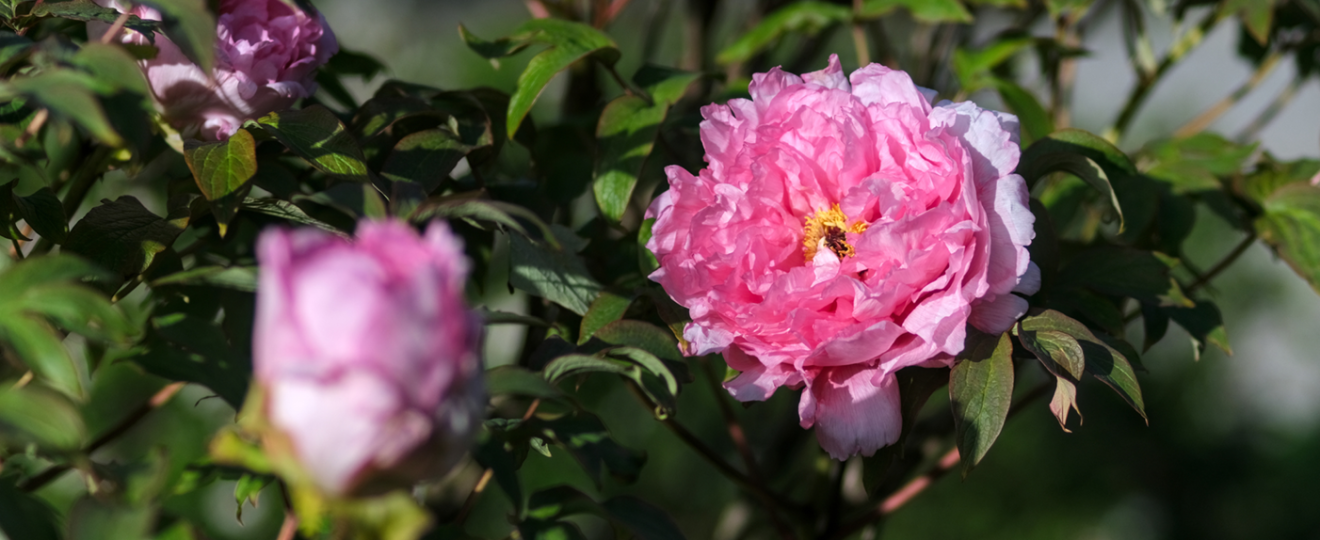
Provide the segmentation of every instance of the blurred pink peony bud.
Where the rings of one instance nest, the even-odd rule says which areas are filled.
[[[157,34],[154,39],[160,53],[153,59],[142,62],[152,89],[168,121],[185,136],[210,140],[227,139],[247,120],[286,109],[298,99],[311,96],[317,88],[314,71],[338,51],[338,44],[324,17],[317,13],[306,13],[281,0],[223,0],[219,2],[215,70],[209,75],[193,63],[167,37]],[[161,20],[161,14],[151,7],[135,6],[131,12],[142,19]],[[89,39],[99,39],[110,27],[103,23],[88,23]],[[132,31],[123,31],[122,42],[147,45],[146,37]],[[100,4],[123,11],[117,0],[97,0]]]
[[[270,229],[261,234],[257,251],[261,270],[254,337],[254,373],[265,394],[265,414],[271,426],[287,438],[295,458],[323,491],[338,495],[358,495],[379,492],[443,474],[467,451],[484,412],[485,401],[479,347],[482,326],[479,318],[464,305],[463,290],[468,269],[459,241],[443,223],[433,223],[422,238],[405,223],[364,221],[359,224],[357,240],[351,241],[314,229]]]
[[[708,165],[696,177],[677,165],[666,168],[670,189],[654,200],[645,216],[656,219],[648,246],[661,264],[651,277],[692,314],[684,335],[694,356],[720,351],[729,365],[742,373],[724,385],[738,400],[765,400],[779,387],[803,388],[798,408],[802,427],[814,427],[821,446],[838,460],[859,453],[869,455],[898,439],[901,427],[896,371],[909,366],[946,367],[963,348],[968,324],[988,333],[1004,333],[1029,307],[1024,297],[1037,291],[1041,278],[1026,249],[1034,234],[1025,181],[1013,172],[1019,159],[1018,120],[1012,115],[981,109],[971,102],[930,104],[935,93],[915,86],[907,74],[873,63],[845,76],[835,55],[824,70],[797,76],[776,68],[753,76],[750,98],[705,106],[700,131]]]

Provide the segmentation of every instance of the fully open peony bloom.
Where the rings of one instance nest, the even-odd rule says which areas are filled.
[[[209,139],[227,139],[247,120],[289,108],[298,99],[311,96],[318,87],[314,81],[315,70],[338,51],[338,42],[323,17],[319,13],[308,14],[281,0],[223,0],[219,2],[215,70],[209,75],[189,60],[174,43],[161,34],[154,37],[159,53],[154,59],[142,62],[152,89],[170,123],[185,135]],[[142,19],[161,20],[161,14],[154,9],[138,5],[131,12]],[[89,37],[97,40],[110,26],[102,23],[89,23]],[[122,39],[126,43],[147,44],[146,37],[126,30]],[[101,4],[123,11],[116,0],[97,0]]]
[[[299,462],[320,488],[334,495],[370,493],[442,474],[464,454],[485,410],[479,351],[481,320],[464,305],[463,290],[468,268],[458,241],[443,223],[433,223],[423,238],[402,222],[365,222],[359,224],[357,240],[349,241],[312,228],[263,231],[258,246],[260,277],[254,338],[255,381],[265,390],[265,413],[271,425],[288,439]]]
[[[963,348],[967,323],[989,333],[1005,332],[1029,305],[1013,292],[1035,293],[1040,276],[1026,249],[1034,235],[1024,179],[1012,173],[1020,156],[1016,117],[982,109],[971,103],[930,103],[934,93],[915,86],[907,74],[872,63],[846,77],[834,55],[825,70],[798,76],[777,69],[752,77],[751,98],[703,107],[700,130],[709,166],[695,176],[678,166],[667,167],[670,189],[655,200],[646,215],[656,219],[648,246],[661,265],[651,276],[693,317],[684,333],[692,356],[722,351],[728,364],[742,373],[725,386],[738,400],[765,400],[779,387],[802,388],[799,410],[802,427],[815,426],[821,446],[838,460],[857,453],[867,455],[898,440],[901,424],[895,371],[908,366],[946,367]]]

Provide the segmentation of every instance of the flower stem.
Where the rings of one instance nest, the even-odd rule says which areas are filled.
[[[1218,263],[1194,282],[1185,288],[1185,294],[1189,294],[1206,285],[1232,264],[1253,244],[1258,236],[1253,232],[1246,237],[1228,254]]]

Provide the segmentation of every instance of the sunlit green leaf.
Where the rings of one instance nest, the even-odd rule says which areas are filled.
[[[220,227],[222,237],[228,225],[251,186],[250,181],[257,171],[255,142],[251,134],[245,129],[239,129],[226,140],[210,143],[190,142],[185,144],[184,157],[202,194],[211,204],[213,213]]]
[[[369,174],[362,151],[345,126],[330,110],[318,105],[314,105],[301,110],[271,113],[256,121],[265,129],[318,170],[345,180],[364,183],[369,182]]]
[[[727,64],[746,61],[773,44],[783,36],[792,33],[801,33],[812,35],[831,25],[850,20],[853,15],[852,10],[847,7],[819,1],[806,0],[792,3],[782,7],[769,14],[732,44],[719,52],[715,60],[721,64]]]
[[[1279,254],[1295,271],[1309,282],[1315,290],[1320,291],[1320,188],[1306,183],[1294,183],[1281,187],[1263,201],[1264,214],[1256,220],[1255,225],[1262,240]]]
[[[648,64],[638,71],[633,82],[649,94],[650,101],[639,95],[624,95],[607,104],[598,121],[596,135],[598,142],[593,189],[597,203],[603,215],[612,221],[620,220],[627,208],[642,168],[651,153],[657,133],[670,107],[681,98],[690,84],[699,79],[700,74],[674,70]]]
[[[1014,380],[1012,357],[1012,343],[1007,334],[992,337],[969,330],[968,343],[954,366],[949,379],[949,392],[955,423],[955,439],[961,457],[962,473],[964,477],[978,464],[993,444],[1001,431],[1011,405]]]

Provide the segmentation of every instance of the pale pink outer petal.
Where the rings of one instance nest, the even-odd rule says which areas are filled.
[[[396,386],[367,371],[349,371],[331,382],[296,378],[279,380],[270,386],[268,410],[272,422],[288,434],[302,463],[321,487],[332,493],[341,493],[348,489],[354,476],[369,466],[389,467],[430,436],[431,422],[427,414],[409,409],[399,401]]]
[[[908,74],[902,71],[894,70],[879,64],[871,64],[854,71],[849,77],[852,87],[852,93],[866,105],[878,104],[883,107],[897,102],[927,113],[932,109],[928,100],[913,82]]]
[[[996,296],[993,300],[978,302],[969,319],[970,323],[978,329],[988,334],[996,335],[1008,331],[1018,319],[1026,313],[1029,307],[1028,302],[1024,299],[1013,294],[1003,294]]]
[[[834,367],[822,371],[803,392],[799,408],[802,428],[815,426],[818,440],[822,448],[835,459],[844,460],[853,455],[872,456],[877,449],[895,443],[901,432],[901,417],[900,400],[896,376],[882,375],[877,378],[877,369],[863,366]]]
[[[832,89],[837,89],[850,92],[852,90],[851,85],[844,74],[837,54],[831,54],[826,68],[822,70],[803,74],[802,79],[806,82],[815,84]]]

